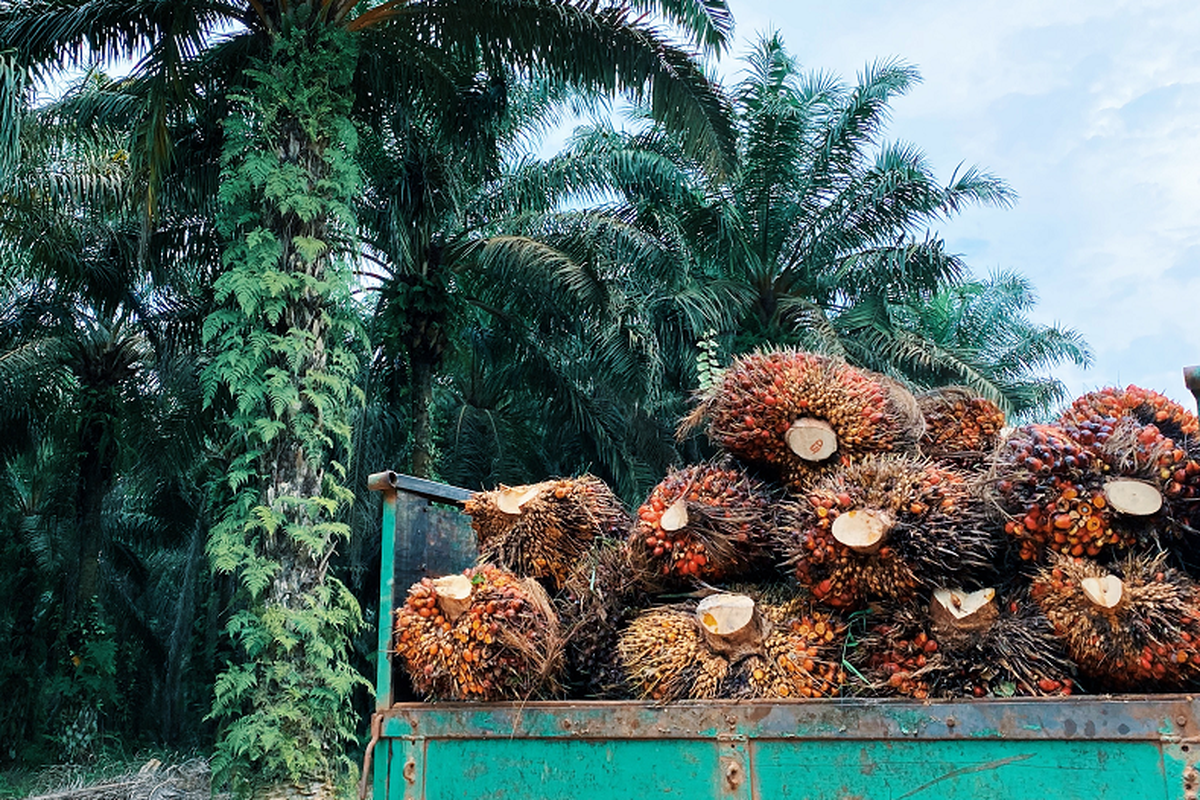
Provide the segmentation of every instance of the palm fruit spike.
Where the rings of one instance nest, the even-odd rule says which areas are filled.
[[[760,602],[759,607],[769,626],[769,633],[763,638],[760,649],[733,663],[723,691],[723,695],[739,698],[831,697],[839,695],[846,680],[842,660],[846,631],[846,625],[830,613],[811,609],[802,597],[779,603]]]
[[[971,486],[961,472],[901,455],[874,456],[844,467],[816,484],[797,506],[796,523],[777,527],[781,550],[789,555],[798,579],[821,602],[839,608],[856,607],[871,598],[902,598],[910,596],[921,586],[933,586],[970,575],[990,573],[995,542],[982,505],[973,497]]]
[[[1060,423],[1086,445],[1096,444],[1099,456],[1115,475],[1140,479],[1153,485],[1167,505],[1165,516],[1174,523],[1200,534],[1200,423],[1196,416],[1182,406],[1155,392],[1130,385],[1125,389],[1108,388],[1079,397],[1063,415]]]
[[[992,587],[970,592],[959,589],[940,588],[934,591],[926,611],[911,602],[885,611],[853,653],[876,693],[905,695],[920,699],[929,697],[1039,696],[1071,694],[1076,689],[1070,674],[1070,665],[1045,616],[1035,604],[1014,595],[1002,603]]]
[[[769,564],[771,536],[774,520],[773,504],[764,487],[736,467],[702,464],[671,472],[653,490],[639,511],[628,543],[636,558],[652,573],[669,577],[692,577],[713,581],[746,574]]]
[[[1046,550],[1077,556],[1097,556],[1105,546],[1128,547],[1137,541],[1137,534],[1128,526],[1114,525],[1115,513],[1105,492],[1106,471],[1094,448],[1085,444],[1066,430],[1057,426],[1034,424],[1015,429],[1002,446],[995,464],[992,483],[998,506],[1008,516],[1004,530],[1018,544],[1020,559],[1028,561],[1038,560]]]
[[[1200,517],[1188,496],[1200,490],[1200,462],[1187,465],[1184,452],[1160,434],[1153,425],[1143,426],[1131,417],[1110,418],[1067,421],[1058,426],[1032,425],[1016,429],[1002,447],[992,475],[999,506],[1009,517],[1004,530],[1017,541],[1022,560],[1038,560],[1045,549],[1070,555],[1097,557],[1106,546],[1122,548],[1153,540],[1174,523],[1186,524],[1193,513]],[[1178,469],[1178,483],[1173,468],[1177,458],[1186,465]]]
[[[635,696],[660,701],[687,699],[711,699],[719,697],[729,666],[728,659],[710,650],[694,615],[694,606],[684,605],[653,608],[639,614],[621,634],[618,643],[618,652],[628,686]]]
[[[530,695],[553,693],[561,660],[561,639],[558,622],[544,590],[532,579],[523,579],[492,565],[482,565],[453,576],[435,579],[425,578],[410,587],[405,604],[397,610],[393,639],[394,651],[418,693],[429,699],[478,700],[527,699]]]
[[[899,385],[823,356],[791,349],[750,354],[735,360],[696,410],[680,425],[683,432],[708,419],[710,438],[723,449],[749,463],[764,467],[796,489],[801,489],[810,473],[833,460],[852,460],[866,453],[913,448],[921,433],[919,416],[909,413],[908,407],[912,400]]]
[[[619,633],[647,600],[645,588],[631,562],[628,542],[597,538],[583,559],[576,565],[556,601],[565,634],[568,677],[573,687],[587,697],[619,697],[625,683],[616,650]]]
[[[925,421],[925,431],[920,443],[922,453],[934,459],[949,461],[965,468],[969,468],[986,463],[986,457],[995,451],[1002,438],[1001,432],[1005,424],[1005,414],[995,403],[978,395],[966,387],[952,386],[933,390],[918,395],[917,400]]]
[[[588,474],[578,478],[558,479],[527,486],[504,487],[474,494],[464,502],[464,509],[472,518],[482,558],[493,561],[523,576],[549,579],[555,588],[561,588],[572,568],[584,554],[594,537],[623,538],[629,529],[630,520],[618,499],[602,481]]]
[[[1165,554],[1129,556],[1109,570],[1090,560],[1051,555],[1049,564],[1036,573],[1030,593],[1042,608],[1079,670],[1103,688],[1121,690],[1179,689],[1200,674],[1200,608],[1196,586],[1183,572],[1165,566]]]

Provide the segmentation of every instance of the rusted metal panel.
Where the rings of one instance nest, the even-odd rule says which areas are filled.
[[[421,745],[412,751],[424,778],[423,798],[637,798],[661,796],[787,800],[791,798],[1021,797],[1062,798],[1193,798],[1200,780],[1191,751],[1198,720],[1196,702],[1189,696],[912,702],[852,699],[816,701],[716,701],[658,705],[635,702],[536,702],[520,704],[400,704],[385,714],[384,736]]]
[[[399,492],[396,506],[395,561],[394,573],[396,602],[401,601],[409,586],[427,576],[438,576],[460,571],[474,564],[477,554],[475,539],[468,517],[457,511],[434,506],[425,498]]]
[[[394,705],[384,716],[384,736],[485,739],[506,738],[596,738],[600,739],[713,738],[728,736],[763,739],[867,739],[874,740],[969,739],[1040,740],[1181,741],[1200,736],[1196,700],[1186,694],[1157,696],[987,699],[969,702],[948,700],[923,702],[856,698],[798,701],[687,701],[665,705],[632,701],[545,701],[521,703],[406,703]]]

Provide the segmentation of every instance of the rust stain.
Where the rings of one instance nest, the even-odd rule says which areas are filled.
[[[863,747],[860,751],[860,770],[863,775],[868,776],[873,775],[877,767],[875,763],[871,758],[866,747]]]
[[[918,793],[942,781],[968,774],[996,769],[1009,764],[1033,758],[1035,754],[1029,753],[1014,756],[968,767],[964,767],[953,770],[898,797],[897,800],[902,800]]]

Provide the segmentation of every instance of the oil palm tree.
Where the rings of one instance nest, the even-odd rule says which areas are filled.
[[[999,403],[1010,417],[1025,418],[1048,415],[1070,397],[1063,382],[1044,373],[1065,362],[1087,368],[1092,362],[1091,350],[1075,329],[1035,323],[1028,316],[1036,303],[1036,294],[1028,278],[1003,270],[983,279],[970,279],[945,286],[930,294],[916,295],[907,303],[895,305],[888,319],[872,321],[869,332],[860,330],[856,338],[863,346],[854,356],[868,365],[891,368],[901,376],[925,386],[964,383]]]
[[[513,82],[504,103],[484,85],[471,94],[474,144],[464,144],[462,128],[446,129],[433,114],[377,128],[361,137],[366,183],[359,214],[367,254],[375,356],[369,387],[377,431],[396,430],[396,415],[411,420],[413,465],[429,470],[433,443],[439,442],[439,475],[470,486],[588,468],[634,497],[651,472],[663,470],[674,454],[666,435],[646,436],[644,428],[656,426],[653,408],[678,380],[679,354],[660,341],[662,315],[682,315],[699,324],[705,317],[671,292],[690,293],[689,277],[659,253],[646,257],[658,245],[602,208],[563,208],[567,197],[607,192],[603,171],[566,162],[544,163],[524,155],[524,145],[555,119],[558,105],[585,106],[598,99],[528,80]],[[450,425],[434,426],[434,412]],[[517,439],[540,446],[517,446]],[[376,443],[396,438],[376,435]]]
[[[715,176],[686,155],[677,139],[655,125],[630,132],[599,126],[579,130],[562,169],[600,173],[620,199],[611,211],[659,240],[664,258],[683,258],[724,313],[712,322],[726,350],[736,353],[761,345],[798,345],[842,356],[856,363],[920,383],[968,383],[1014,412],[1037,405],[1033,394],[1053,395],[1055,382],[1036,376],[1037,371],[1065,360],[1087,361],[1086,348],[1073,331],[1033,327],[1024,316],[1032,296],[1006,287],[1007,281],[979,282],[930,227],[974,204],[1009,205],[1016,197],[1003,181],[977,168],[958,169],[946,184],[939,183],[921,152],[911,144],[884,141],[890,101],[920,79],[913,68],[895,60],[869,65],[851,87],[824,73],[803,74],[776,34],[761,38],[746,58],[746,76],[732,96],[737,135],[737,165],[728,175]],[[956,340],[935,324],[936,308],[948,311],[960,297],[959,312],[976,317],[987,307],[1021,313],[993,313],[988,320],[994,329],[975,327],[973,341]]]
[[[624,90],[647,98],[657,117],[686,135],[698,155],[719,164],[727,152],[726,120],[718,97],[688,53],[670,43],[639,14],[657,11],[707,49],[719,48],[727,37],[728,17],[724,4],[669,0],[632,7],[556,0],[502,0],[494,3],[329,1],[224,3],[85,0],[79,3],[35,2],[0,10],[0,50],[16,49],[19,65],[35,70],[100,55],[139,57],[132,79],[105,103],[95,103],[79,113],[128,113],[131,96],[139,106],[134,127],[135,164],[145,176],[147,214],[156,210],[158,186],[169,162],[171,126],[201,113],[206,102],[232,91],[235,105],[225,125],[219,229],[226,241],[223,273],[215,284],[218,307],[205,321],[205,336],[214,354],[204,373],[206,397],[226,413],[229,471],[223,510],[208,547],[215,569],[238,574],[249,604],[229,625],[247,655],[217,681],[214,714],[229,721],[217,765],[252,765],[256,783],[328,785],[337,743],[354,735],[346,701],[359,680],[345,668],[344,650],[359,613],[345,589],[327,574],[334,541],[349,532],[338,516],[351,494],[342,486],[356,386],[356,320],[345,312],[351,282],[343,259],[356,230],[352,201],[359,185],[353,119],[375,122],[411,95],[451,97],[481,72],[498,78],[505,67],[595,89]]]
[[[146,570],[138,561],[152,543],[175,557],[182,574],[194,576],[196,559],[174,533],[199,529],[200,515],[192,502],[160,503],[151,514],[142,512],[165,487],[185,484],[200,460],[202,427],[194,348],[200,337],[188,292],[192,250],[203,237],[187,213],[162,214],[155,230],[144,231],[130,203],[133,193],[123,137],[82,124],[67,125],[55,106],[30,107],[28,94],[21,91],[8,116],[15,138],[8,153],[6,191],[0,199],[0,308],[0,383],[6,399],[0,411],[0,469],[6,501],[19,510],[7,531],[25,569],[16,572],[30,600],[6,608],[3,626],[15,633],[11,642],[47,680],[38,690],[15,697],[12,723],[33,750],[49,741],[56,726],[99,718],[115,727],[129,720],[115,700],[121,687],[159,685],[183,663],[194,617],[195,579],[152,595],[157,607],[175,606],[177,627],[169,637],[132,610],[122,586]],[[172,739],[182,734],[178,696],[159,690],[151,707],[168,712]],[[80,98],[105,86],[104,76],[90,75],[68,94]],[[149,658],[120,661],[115,643],[145,650]]]

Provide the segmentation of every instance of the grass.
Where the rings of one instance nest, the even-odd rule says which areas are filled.
[[[131,754],[127,753],[103,754],[86,763],[47,765],[39,768],[17,767],[0,770],[0,800],[29,797],[116,782],[131,778],[144,766],[153,759],[160,761],[164,768],[174,765],[180,765],[196,759],[197,755],[168,751],[145,750]]]

